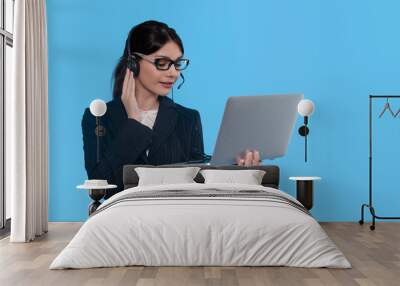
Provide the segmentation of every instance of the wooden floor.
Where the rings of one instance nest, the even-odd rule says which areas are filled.
[[[80,227],[82,223],[50,223],[48,234],[32,243],[24,244],[10,244],[8,237],[0,241],[0,286],[35,285],[66,285],[70,286],[81,285],[165,285],[169,286],[188,285],[291,285],[380,285],[385,286],[400,285],[400,223],[382,223],[377,223],[377,228],[374,232],[369,230],[368,225],[361,226],[356,223],[322,223],[323,227],[349,260],[354,268],[348,270],[334,269],[314,269],[279,267],[132,267],[106,268],[79,270],[48,270],[49,265],[55,257],[66,245]]]

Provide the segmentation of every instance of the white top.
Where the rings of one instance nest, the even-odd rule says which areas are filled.
[[[157,116],[158,110],[159,109],[152,109],[154,110],[150,110],[144,111],[146,110],[140,110],[140,122],[151,129],[153,129],[154,124]],[[149,150],[148,148],[146,151],[146,155],[148,156]]]
[[[289,177],[290,180],[299,181],[304,181],[317,180],[321,180],[321,177],[311,176],[305,176],[303,177]]]
[[[145,125],[151,129],[153,129],[154,124],[157,116],[158,110],[159,109],[153,109],[155,110],[150,110],[144,111],[146,110],[140,110],[140,122],[144,125]]]

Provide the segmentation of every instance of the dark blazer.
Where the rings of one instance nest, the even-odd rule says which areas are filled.
[[[89,179],[106,179],[111,184],[115,184],[119,187],[112,191],[107,191],[106,198],[118,192],[123,190],[122,174],[123,166],[127,164],[148,164],[155,165],[168,164],[201,159],[204,151],[202,128],[199,111],[187,108],[175,103],[167,97],[159,96],[159,108],[153,129],[147,127],[134,119],[129,119],[119,96],[107,103],[107,112],[100,119],[101,125],[105,127],[105,135],[100,138],[100,159],[98,164],[96,157],[97,150],[95,129],[96,125],[96,119],[90,112],[89,107],[85,110],[82,121],[83,143],[85,166]],[[148,157],[145,153],[149,149]]]

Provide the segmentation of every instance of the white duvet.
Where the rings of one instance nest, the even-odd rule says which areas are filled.
[[[226,184],[194,184],[181,184],[135,187],[116,194],[101,205],[98,213],[92,216],[85,222],[72,240],[50,265],[50,269],[103,267],[136,265],[157,266],[271,266],[316,267],[351,268],[350,264],[313,217],[290,205],[256,198],[238,198],[232,197],[220,198],[208,197],[156,198],[136,200],[125,200],[115,203],[117,199],[126,198],[137,192],[176,190],[196,190],[206,192],[207,188],[221,191],[260,190],[284,196],[298,203],[293,197],[276,189],[252,185]]]

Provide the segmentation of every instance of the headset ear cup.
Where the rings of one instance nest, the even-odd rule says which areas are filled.
[[[135,56],[129,56],[127,61],[127,65],[129,69],[133,72],[133,73],[136,78],[139,74],[139,71],[140,67],[137,60]]]

